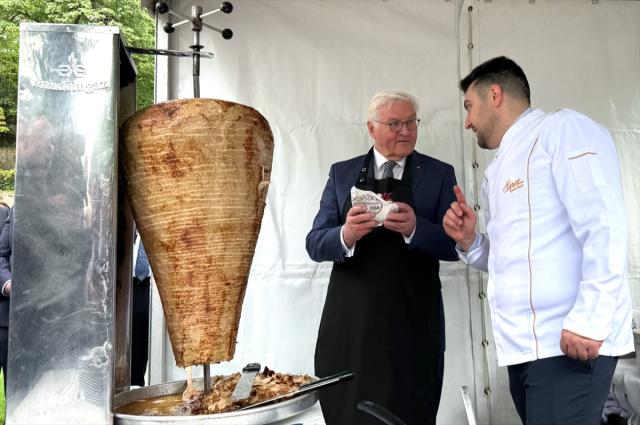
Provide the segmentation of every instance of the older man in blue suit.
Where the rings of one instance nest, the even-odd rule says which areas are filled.
[[[456,180],[452,166],[415,151],[419,120],[417,100],[409,94],[398,92],[379,92],[369,104],[367,128],[375,144],[368,154],[334,164],[320,202],[320,208],[306,241],[307,250],[312,260],[334,262],[318,337],[315,360],[316,375],[325,376],[347,369],[355,370],[355,380],[324,390],[320,397],[323,412],[327,425],[376,423],[375,418],[357,410],[357,403],[365,399],[380,404],[409,424],[435,424],[442,386],[444,363],[444,316],[439,275],[439,260],[456,261],[455,242],[447,236],[442,225],[444,215],[456,198],[453,190]],[[352,207],[350,192],[352,187],[387,195],[400,207],[379,226],[364,206]]]

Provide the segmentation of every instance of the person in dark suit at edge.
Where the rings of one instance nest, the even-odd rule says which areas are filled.
[[[439,261],[458,261],[454,241],[447,236],[442,225],[443,217],[456,197],[452,188],[456,181],[453,166],[414,151],[419,124],[417,100],[408,93],[386,91],[375,94],[368,108],[367,127],[374,144],[367,154],[332,165],[313,226],[306,240],[306,248],[313,261],[334,261],[318,337],[315,358],[315,371],[318,376],[327,376],[345,370],[354,370],[354,380],[324,390],[320,395],[321,407],[327,425],[349,425],[378,424],[377,419],[357,409],[359,401],[368,400],[381,405],[409,424],[435,424],[442,389],[445,344],[443,307],[439,274]],[[378,227],[373,215],[363,206],[351,207],[351,187],[389,196],[400,209],[388,215],[383,226]]]
[[[150,289],[151,271],[148,259],[140,237],[138,234],[134,244],[133,256],[134,260],[133,264],[132,313],[132,333],[131,356],[131,385],[141,387],[145,386],[145,376],[147,368],[148,359],[150,300]]]
[[[10,304],[11,282],[12,255],[13,233],[13,225],[12,221],[13,213],[13,209],[3,202],[0,202],[0,220],[4,225],[0,237],[0,283],[1,287],[0,294],[0,367],[4,376],[4,390],[6,396],[7,376],[8,338]]]

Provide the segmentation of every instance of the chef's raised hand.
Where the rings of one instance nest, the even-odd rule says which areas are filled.
[[[349,249],[356,242],[367,234],[371,232],[371,230],[377,226],[377,222],[374,220],[375,214],[373,213],[368,213],[366,207],[362,206],[356,206],[349,210],[345,224],[342,230],[345,244]]]
[[[447,211],[443,219],[443,226],[446,233],[457,242],[464,251],[467,251],[473,244],[476,238],[476,234],[475,230],[477,218],[472,208],[466,203],[466,199],[459,186],[455,185],[454,188],[457,200],[451,204],[451,208]]]
[[[603,343],[602,341],[598,341],[586,338],[576,334],[567,330],[562,330],[560,345],[562,352],[566,355],[574,359],[579,359],[585,361],[589,359],[596,359],[599,355],[599,350]]]
[[[384,227],[388,229],[402,234],[407,237],[412,235],[416,226],[416,218],[414,210],[408,204],[400,202],[396,202],[398,209],[396,212],[388,214],[384,222]]]

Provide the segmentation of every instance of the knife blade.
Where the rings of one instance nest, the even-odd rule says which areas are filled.
[[[461,389],[464,404],[469,424],[470,425],[476,425],[476,421],[472,406],[469,388],[466,386],[462,386]]]
[[[231,398],[233,400],[240,400],[245,399],[250,396],[251,390],[253,386],[256,375],[260,371],[261,367],[260,363],[249,363],[244,369],[243,367],[242,375],[235,388]]]
[[[271,398],[236,410],[237,411],[245,410],[270,403],[277,400],[294,396],[303,393],[313,391],[353,379],[356,375],[351,371],[346,371],[324,378],[320,379],[317,381],[301,385],[298,389],[286,394],[276,396]]]

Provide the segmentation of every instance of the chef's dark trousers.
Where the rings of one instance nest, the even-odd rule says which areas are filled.
[[[140,282],[135,276],[132,283],[133,285],[132,331],[131,356],[131,385],[136,385],[142,387],[145,385],[144,376],[146,372],[148,359],[149,318],[150,312],[149,302],[150,298],[150,276]]]
[[[510,385],[510,391],[518,413],[524,425],[599,425],[618,358],[605,356],[586,361],[578,360],[563,355],[515,365],[508,366]]]
[[[8,327],[0,327],[0,367],[2,371],[4,379],[4,391],[6,397],[7,377],[7,372],[8,350]]]
[[[437,403],[439,407],[440,402],[443,385],[444,371],[445,358],[445,354],[446,353],[442,352],[439,355],[438,361],[439,367],[439,390],[437,393]]]

